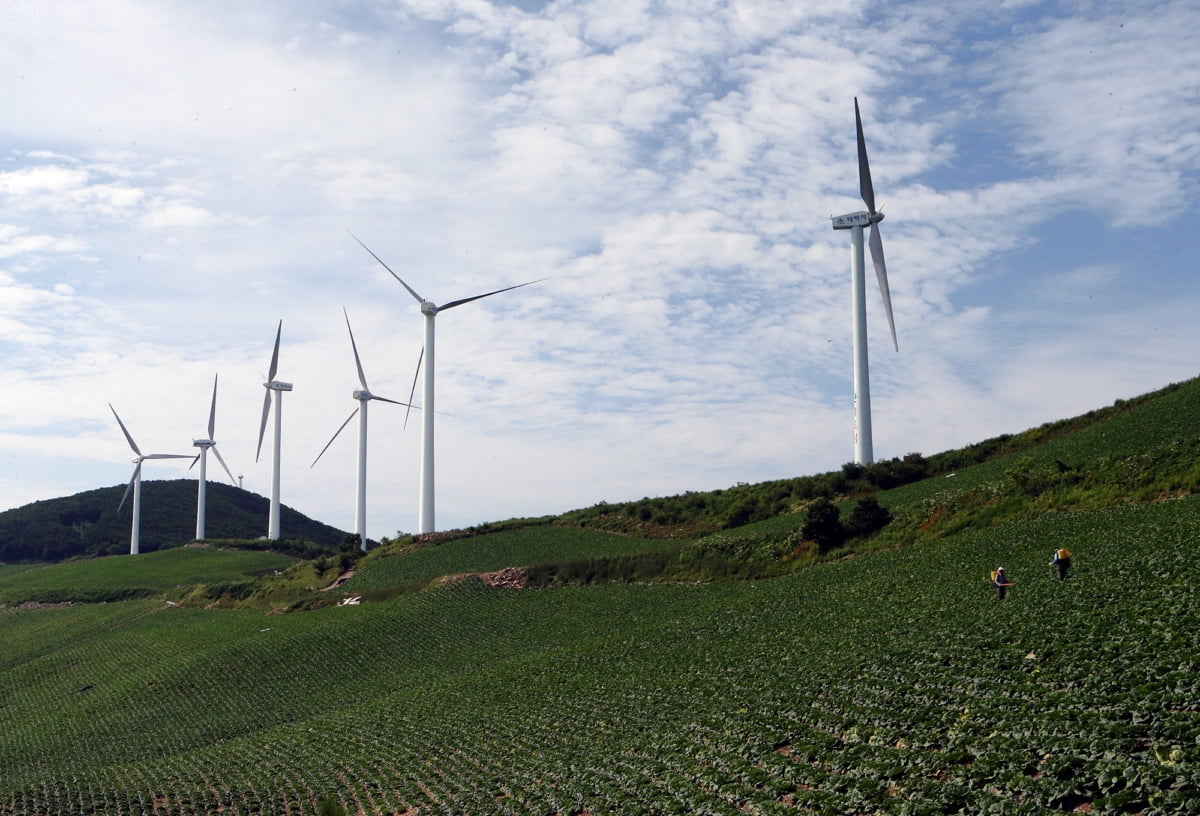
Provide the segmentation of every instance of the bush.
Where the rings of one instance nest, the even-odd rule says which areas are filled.
[[[846,531],[849,537],[868,537],[886,526],[892,519],[891,513],[872,496],[859,499],[853,508],[846,524]]]
[[[824,553],[839,546],[845,541],[846,531],[841,522],[839,509],[827,499],[822,497],[815,500],[808,508],[808,517],[801,531],[803,539],[815,542],[820,552]]]

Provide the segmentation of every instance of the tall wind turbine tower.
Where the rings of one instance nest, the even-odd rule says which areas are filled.
[[[262,414],[256,459],[258,462],[274,393],[274,445],[272,479],[268,532],[268,540],[278,540],[280,536],[280,474],[281,418],[282,392],[290,392],[293,388],[293,384],[276,380],[281,336],[282,321],[280,319],[267,378],[263,385],[266,390]]]
[[[858,102],[855,97],[855,111],[860,184],[860,194],[868,210],[832,217],[833,230],[851,230],[851,284],[852,304],[855,445],[854,462],[865,465],[873,463],[873,451],[868,362],[868,352],[865,293],[865,268],[863,231],[866,226],[870,226],[869,246],[895,350],[899,352],[883,251],[878,225],[884,216],[876,210],[874,194]]]
[[[124,493],[117,512],[122,509],[132,489],[133,497],[130,547],[130,555],[139,554],[140,550],[141,476],[142,464],[145,460],[156,459],[182,459],[193,458],[189,455],[157,454],[142,454],[140,450],[110,402],[109,407],[117,421],[130,447],[135,454],[133,461],[135,467],[130,481]]]
[[[424,317],[424,337],[423,356],[424,366],[422,418],[421,477],[420,484],[418,533],[435,532],[434,451],[434,419],[435,319],[438,313],[490,296],[539,282],[532,281],[445,303],[440,306],[420,296],[357,237],[350,235],[400,283],[417,302]]]
[[[233,483],[238,483],[232,473],[216,448],[216,443],[214,439],[215,427],[215,416],[217,389],[217,375],[214,375],[214,387],[207,429],[209,435],[204,439],[193,439],[193,445],[201,449],[193,462],[193,467],[198,460],[200,466],[198,486],[196,528],[195,537],[198,541],[204,540],[206,536],[205,526],[206,512],[206,463],[207,453],[210,448]]]
[[[412,407],[409,403],[401,402],[377,395],[371,392],[367,383],[348,317],[344,311],[361,389],[353,391],[352,396],[360,404],[341,425],[315,459],[311,467],[315,465],[341,432],[357,414],[359,419],[358,460],[356,491],[355,532],[359,536],[361,549],[364,553],[367,549],[366,520],[367,429],[368,403],[373,400]]]

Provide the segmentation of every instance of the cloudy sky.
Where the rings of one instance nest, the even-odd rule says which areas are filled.
[[[144,452],[189,453],[204,434],[214,374],[218,374],[217,447],[249,491],[270,492],[270,438],[255,463],[264,379],[278,322],[283,326],[278,378],[294,383],[283,409],[283,503],[342,529],[353,528],[355,422],[312,469],[313,459],[353,408],[357,378],[342,308],[348,312],[372,391],[407,400],[423,339],[418,304],[349,234],[356,235],[425,298],[441,303],[536,279],[545,281],[444,312],[437,320],[438,528],[833,470],[853,458],[848,234],[831,230],[829,216],[860,209],[852,100],[859,97],[879,203],[900,349],[894,353],[873,282],[869,300],[875,457],[929,454],[1088,410],[1196,375],[1200,304],[1196,275],[1200,142],[1200,8],[1191,0],[943,2],[406,0],[50,3],[8,0],[0,43],[0,509],[128,481],[131,453],[107,406],[111,402]],[[416,530],[420,418],[378,402],[370,410],[369,536]],[[183,460],[147,463],[146,479],[194,477]]]

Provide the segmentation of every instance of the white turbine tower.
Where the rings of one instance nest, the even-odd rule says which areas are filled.
[[[855,108],[861,196],[868,210],[832,217],[832,225],[835,230],[851,229],[851,282],[853,325],[855,453],[854,461],[859,464],[873,464],[873,449],[868,364],[868,351],[866,317],[863,228],[870,225],[869,246],[894,346],[898,352],[897,341],[882,245],[878,224],[884,218],[883,213],[877,211],[857,98],[854,99]]]
[[[272,400],[272,392],[275,396],[274,445],[271,495],[269,517],[268,540],[278,540],[280,536],[280,472],[281,418],[282,392],[293,390],[292,383],[277,381],[275,377],[277,372],[282,323],[280,319],[267,378],[263,385],[266,390],[260,427],[260,433],[256,455],[256,462],[259,460]]]
[[[352,396],[360,404],[341,425],[318,455],[310,467],[314,466],[324,453],[357,413],[359,417],[358,461],[356,492],[355,531],[359,538],[362,551],[367,551],[366,517],[367,430],[368,403],[373,400],[412,407],[409,403],[402,402],[377,395],[371,392],[367,383],[348,317],[344,310],[361,389],[353,391]]]
[[[422,406],[423,415],[418,533],[429,533],[435,531],[434,452],[434,425],[435,319],[438,313],[477,300],[539,282],[532,281],[449,302],[440,306],[420,296],[357,237],[350,235],[394,277],[398,280],[417,302],[424,317],[424,344],[423,348],[424,372]]]
[[[153,459],[182,459],[193,458],[189,455],[157,454],[142,454],[110,402],[109,407],[117,421],[130,447],[136,455],[133,461],[135,467],[131,478],[118,508],[119,513],[132,490],[133,495],[130,555],[139,554],[140,550],[141,475],[143,461]]]
[[[195,539],[201,541],[205,539],[206,499],[206,455],[210,448],[234,484],[238,483],[232,473],[216,448],[216,443],[214,439],[215,427],[215,416],[217,389],[217,375],[214,375],[214,387],[207,429],[209,435],[204,439],[193,439],[193,446],[200,448],[192,466],[198,461],[200,466],[199,473]]]

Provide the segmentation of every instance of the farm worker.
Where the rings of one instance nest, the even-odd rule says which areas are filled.
[[[1055,548],[1050,566],[1056,566],[1059,580],[1065,580],[1071,561],[1071,554],[1069,550],[1065,548]]]
[[[992,573],[993,583],[997,591],[997,599],[1002,600],[1005,598],[1006,590],[1012,583],[1007,576],[1002,566]]]

